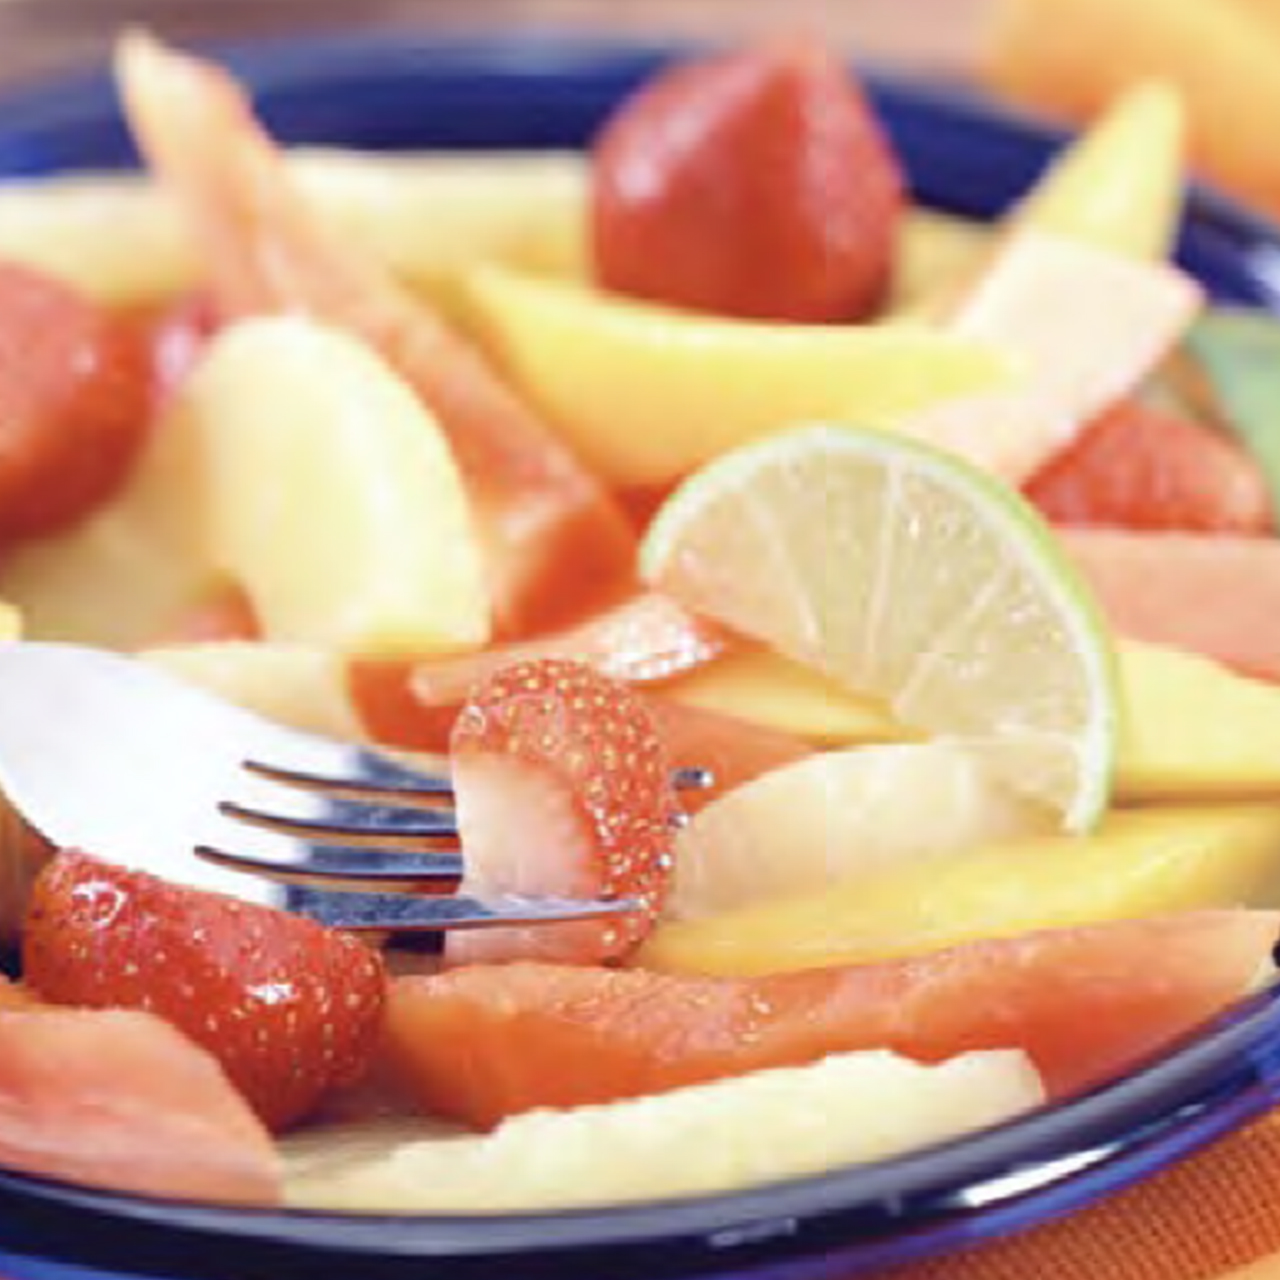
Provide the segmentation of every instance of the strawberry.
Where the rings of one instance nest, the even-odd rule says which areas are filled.
[[[67,285],[14,263],[0,263],[0,539],[9,540],[51,533],[68,527],[108,499],[122,485],[145,438],[151,415],[151,374],[148,341],[139,326],[128,317],[112,315]]]
[[[1060,524],[1109,526],[1134,530],[1261,534],[1271,531],[1273,518],[1265,482],[1256,462],[1233,442],[1189,418],[1131,399],[1117,405],[1094,421],[1074,444],[1041,470],[1026,487],[1027,496],[1050,519]]]
[[[659,302],[742,317],[803,321],[865,318],[877,308],[890,281],[905,186],[897,160],[855,81],[834,57],[811,42],[778,42],[681,66],[653,78],[610,118],[593,148],[591,226],[596,274],[605,287]]]
[[[267,1125],[278,1130],[306,1115],[329,1089],[355,1082],[369,1066],[380,1031],[385,983],[381,958],[353,937],[327,930],[311,921],[221,895],[190,889],[70,851],[59,854],[42,872],[34,888],[23,939],[24,978],[41,998],[58,1004],[139,1009],[159,1014],[211,1053]]]
[[[456,963],[528,957],[592,964],[621,956],[647,935],[664,897],[670,873],[675,802],[670,779],[670,761],[647,707],[629,687],[574,661],[549,659],[507,666],[476,687],[459,716],[452,735],[453,777],[464,861],[463,893],[636,898],[644,909],[612,920],[457,933],[448,939],[447,956]]]

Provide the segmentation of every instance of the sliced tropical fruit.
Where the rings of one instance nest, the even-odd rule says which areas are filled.
[[[980,394],[950,399],[902,416],[896,424],[903,431],[951,451],[1019,485],[1065,448],[1098,413],[1137,387],[1184,333],[1200,303],[1200,289],[1185,273],[1165,264],[1138,261],[1081,241],[1032,228],[1018,228],[1002,239],[997,253],[948,317],[947,332],[1005,349],[1019,360],[1024,376],[1009,386]]]
[[[1280,688],[1271,682],[1248,678],[1198,654],[1127,641],[1119,648],[1122,696],[1122,725],[1117,760],[1116,793],[1121,801],[1237,799],[1280,796]]]
[[[909,220],[900,244],[897,292],[900,307],[911,313],[942,318],[956,309],[990,257],[998,234],[1032,228],[1140,260],[1161,260],[1168,256],[1179,226],[1185,166],[1185,122],[1181,99],[1168,84],[1150,79],[1120,94],[1081,136],[1064,146],[1023,199],[1004,216],[999,230],[940,217]]]
[[[1280,115],[1280,47],[1266,23],[1237,4],[1184,0],[1071,0],[1002,0],[986,29],[985,74],[990,87],[1024,105],[1079,123],[1088,122],[1127,88],[1155,77],[1166,81],[1181,94],[1188,116],[1190,155],[1196,167],[1238,195],[1275,212],[1280,206],[1280,158],[1255,122]]]
[[[899,234],[896,264],[888,310],[891,315],[933,314],[942,299],[952,297],[956,287],[973,277],[983,264],[993,247],[994,232],[990,224],[918,206],[908,210]]]
[[[225,1076],[216,1059],[154,1014],[120,1010],[75,1010],[38,1006],[0,1011],[0,1161],[7,1167],[122,1192],[263,1206],[280,1200],[280,1165],[268,1134]]]
[[[23,620],[21,611],[15,605],[0,600],[0,640],[13,640],[21,638],[23,631]]]
[[[1043,1097],[1039,1078],[1022,1053],[1006,1050],[962,1056],[935,1066],[923,1066],[882,1050],[835,1056],[806,1067],[780,1068],[602,1107],[542,1111],[512,1119],[490,1134],[411,1142],[378,1159],[291,1179],[290,1204],[380,1212],[472,1211],[491,1212],[661,1199],[724,1191],[883,1158],[993,1124],[1036,1106]]]
[[[1178,410],[1129,396],[1089,423],[1076,440],[1036,474],[1024,488],[1027,497],[1054,524],[1132,529],[1264,535],[1274,528],[1273,504],[1260,468],[1246,450],[1211,427]]]
[[[945,856],[999,841],[1054,830],[1054,817],[1048,810],[1012,794],[994,777],[979,757],[954,744],[940,741],[863,747],[817,754],[760,776],[703,808],[676,838],[674,879],[664,913],[671,919],[693,919],[822,887],[848,877],[903,863]]]
[[[1191,409],[1236,437],[1251,454],[1266,480],[1273,510],[1280,513],[1280,323],[1264,312],[1239,308],[1209,308],[1192,327],[1180,352],[1166,372]]]
[[[702,919],[661,925],[635,959],[638,966],[667,971],[727,975],[749,975],[920,955],[965,942],[1009,937],[1041,929],[1069,927],[1211,907],[1273,905],[1280,901],[1280,807],[1262,803],[1159,807],[1112,812],[1094,835],[1018,839],[967,851],[964,856],[891,867],[809,893]]]
[[[1008,220],[1012,227],[1030,227],[1077,240],[1138,259],[1161,260],[1170,256],[1180,223],[1186,165],[1185,110],[1177,89],[1161,79],[1140,81],[1117,96],[1081,136],[1062,151]]]
[[[97,512],[67,532],[21,544],[7,551],[0,569],[0,595],[21,610],[26,638],[72,642],[114,649],[132,649],[174,632],[193,609],[227,586],[209,559],[190,499],[198,490],[197,461],[175,433],[156,429],[150,437],[123,491]]]
[[[185,496],[196,508],[210,563],[245,589],[266,639],[372,654],[452,652],[482,644],[489,635],[489,603],[483,558],[457,466],[441,431],[412,391],[375,354],[348,336],[301,318],[283,317],[238,322],[221,332],[183,386],[163,430],[183,440],[194,459],[195,486]]]
[[[483,540],[495,614],[505,636],[519,636],[565,624],[620,596],[631,584],[635,537],[622,510],[602,484],[498,376],[479,352],[447,319],[400,283],[382,263],[326,223],[292,182],[280,153],[255,116],[246,93],[225,70],[135,32],[119,41],[116,69],[125,114],[137,145],[178,207],[208,269],[208,291],[220,317],[305,316],[341,329],[372,347],[392,366],[440,423],[458,460]]]
[[[973,1050],[1014,1047],[1026,1051],[1041,1073],[1050,1096],[1061,1097],[1119,1072],[1215,1015],[1274,970],[1270,955],[1280,933],[1280,913],[1224,909],[1044,931],[1004,940],[982,941],[906,960],[750,978],[725,979],[533,964],[454,971],[437,977],[401,979],[393,984],[388,1007],[389,1050],[424,1111],[485,1128],[508,1116],[535,1108],[581,1106],[648,1094],[759,1069],[815,1061],[830,1053],[882,1047],[928,1063]]]
[[[830,678],[759,645],[739,645],[716,659],[659,687],[662,695],[691,706],[731,715],[823,745],[844,746],[867,742],[887,742],[914,736],[895,722],[886,708],[875,699],[853,693]]]
[[[1116,730],[1112,661],[1106,629],[1049,530],[1019,496],[963,462],[903,438],[840,426],[816,425],[748,445],[712,463],[677,490],[651,525],[641,548],[641,576],[684,604],[835,678],[849,688],[882,697],[899,723],[970,743],[1016,792],[1051,807],[1069,830],[1087,830],[1107,806]]]
[[[327,226],[366,249],[413,286],[446,301],[454,295],[462,271],[479,261],[499,261],[523,269],[576,276],[582,274],[585,254],[586,175],[582,157],[574,153],[540,152],[379,153],[303,148],[285,156],[290,174]],[[0,257],[42,270],[111,303],[140,303],[169,297],[199,284],[205,267],[173,204],[144,175],[83,172],[34,180],[7,181],[0,193]]]
[[[419,662],[409,676],[414,694],[425,708],[457,706],[473,687],[505,666],[547,658],[559,658],[583,662],[611,678],[646,684],[661,681],[701,667],[732,647],[735,640],[716,623],[694,616],[668,596],[648,591],[633,596],[571,628],[519,642],[491,646],[480,652]]]
[[[1280,676],[1280,540],[1171,532],[1142,533],[1113,530],[1062,530],[1062,543],[1095,594],[1115,630],[1125,637],[1203,654],[1245,673],[1273,678]]]
[[[807,326],[708,318],[614,297],[582,286],[524,276],[487,266],[477,271],[471,283],[481,338],[517,386],[597,472],[621,488],[669,483],[729,448],[806,419],[839,416],[883,422],[951,398],[1008,384],[1014,373],[1004,353],[986,342],[943,334],[921,326]]]
[[[365,734],[347,685],[347,660],[338,652],[316,646],[236,640],[167,645],[143,650],[139,657],[234,704],[288,726],[345,740],[359,740]]]

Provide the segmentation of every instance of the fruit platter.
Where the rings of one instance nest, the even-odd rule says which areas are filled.
[[[451,778],[465,895],[626,902],[608,919],[450,932],[431,946],[358,935],[192,884],[190,848],[155,848],[141,865],[106,848],[52,846],[7,807],[0,829],[0,1266],[21,1280],[27,1255],[156,1275],[312,1274],[335,1251],[374,1274],[509,1274],[525,1259],[564,1273],[693,1277],[839,1254],[852,1274],[1028,1225],[1156,1171],[1267,1107],[1280,1031],[1273,953],[1280,938],[1280,357],[1270,227],[1186,182],[1182,108],[1164,84],[1141,84],[1069,141],[945,95],[865,81],[811,40],[714,52],[306,40],[208,60],[136,32],[121,38],[111,76],[18,97],[0,132],[0,593],[6,650],[56,643],[109,653],[274,721]]]

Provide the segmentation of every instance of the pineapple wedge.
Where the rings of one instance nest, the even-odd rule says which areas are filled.
[[[490,1134],[431,1137],[400,1143],[357,1131],[347,1138],[348,1160],[335,1159],[331,1140],[321,1161],[315,1158],[316,1142],[304,1141],[293,1160],[286,1140],[286,1198],[295,1207],[374,1212],[496,1212],[624,1202],[725,1191],[884,1158],[994,1124],[1037,1106],[1044,1097],[1039,1075],[1021,1050],[968,1053],[936,1065],[922,1065],[883,1050],[836,1055],[809,1066],[770,1070],[608,1105],[530,1112],[507,1121]]]

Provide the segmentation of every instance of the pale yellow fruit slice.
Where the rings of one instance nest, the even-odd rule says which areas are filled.
[[[799,326],[702,317],[634,302],[566,282],[535,279],[496,268],[483,268],[472,277],[479,336],[516,385],[601,476],[620,487],[664,485],[732,447],[808,418],[847,416],[857,420],[886,421],[956,396],[1010,384],[1014,371],[1002,350],[982,341],[946,335],[921,326]]]
[[[17,607],[9,603],[0,601],[0,640],[13,640],[21,638],[23,631],[23,620],[21,612]]]
[[[367,655],[444,653],[479,646],[489,637],[489,613],[483,561],[458,469],[441,429],[406,384],[373,352],[343,334],[296,317],[243,321],[220,334],[184,386],[165,427],[199,459],[197,489],[191,493],[213,565],[244,588],[267,639],[326,647]]]
[[[942,302],[979,270],[991,251],[995,232],[991,225],[925,208],[912,208],[908,212],[900,232],[889,307],[890,314],[897,315],[936,315]]]
[[[1175,344],[1200,307],[1201,291],[1193,279],[1169,265],[1138,261],[1064,236],[1024,227],[1002,238],[997,252],[948,318],[946,332],[1003,348],[1018,361],[1024,376],[1011,386],[939,403],[904,415],[894,424],[905,433],[948,450],[1016,485],[1022,483],[1071,442],[1097,414],[1136,388]]]
[[[349,741],[360,740],[366,736],[348,689],[345,658],[339,653],[314,646],[247,641],[216,641],[169,645],[142,650],[140,658],[245,709],[294,728]]]
[[[103,507],[66,532],[18,545],[6,553],[0,568],[0,594],[22,611],[26,637],[126,650],[152,643],[179,627],[184,617],[217,589],[222,579],[210,559],[196,519],[195,500],[201,489],[200,462],[183,438],[162,428],[152,432],[123,490]]]
[[[1116,717],[1109,635],[1074,569],[1043,522],[1017,494],[960,461],[901,438],[847,427],[817,425],[788,432],[729,453],[690,478],[658,512],[641,547],[641,576],[685,605],[887,704],[897,722],[969,743],[1017,793],[1053,808],[1069,830],[1086,830],[1105,808],[1110,786]]]
[[[529,270],[576,275],[583,271],[586,176],[582,156],[566,153],[437,153],[371,154],[334,150],[299,150],[288,156],[290,170],[322,218],[420,289],[451,291],[461,271],[479,261],[498,261]],[[139,302],[167,297],[198,284],[205,271],[170,202],[143,176],[86,172],[38,180],[6,182],[0,190],[0,256],[43,270],[111,303]]]
[[[1119,648],[1122,696],[1122,725],[1117,762],[1117,795],[1131,801],[1222,799],[1280,796],[1280,688],[1270,682],[1244,677],[1203,656],[1126,640]]]
[[[1172,250],[1181,216],[1186,165],[1186,112],[1181,98],[1172,84],[1146,80],[1123,92],[1094,124],[1062,152],[1011,216],[1010,226],[1033,227],[1138,259],[1157,260],[1166,258]]]
[[[973,754],[954,744],[933,742],[872,746],[818,754],[769,772],[732,790],[699,811],[676,840],[674,878],[665,913],[670,919],[694,919],[811,890],[906,862],[922,862],[1005,840],[1054,830],[1054,815],[1008,791]]]
[[[531,1112],[508,1120],[488,1135],[428,1139],[397,1146],[381,1156],[357,1151],[347,1164],[304,1162],[287,1171],[287,1201],[293,1206],[375,1212],[495,1212],[619,1203],[722,1192],[882,1159],[994,1124],[1037,1106],[1044,1098],[1038,1073],[1021,1051],[1003,1050],[968,1054],[928,1067],[882,1050],[838,1055],[805,1067],[775,1069],[609,1105]]]
[[[867,742],[886,742],[913,737],[910,731],[896,723],[883,704],[875,699],[857,695],[826,676],[763,647],[741,647],[661,687],[661,693],[686,704],[752,721],[823,745],[846,746]]]
[[[1273,906],[1280,902],[1280,807],[1273,804],[1236,805],[1217,804],[1200,807],[1162,807],[1112,812],[1094,835],[1044,837],[1003,842],[966,852],[963,856],[900,865],[815,891],[702,919],[661,924],[634,961],[641,968],[728,976],[770,973],[919,955],[967,942],[1207,907]]]
[[[896,311],[944,320],[963,300],[966,289],[976,281],[998,242],[997,237],[1021,230],[1043,231],[1143,262],[1168,258],[1180,223],[1186,162],[1185,109],[1174,88],[1161,82],[1142,82],[1118,96],[1105,113],[1060,152],[1021,201],[994,227],[982,227],[942,216],[909,219],[903,238],[894,303]]]

